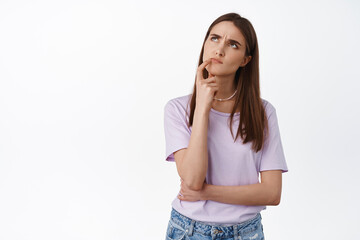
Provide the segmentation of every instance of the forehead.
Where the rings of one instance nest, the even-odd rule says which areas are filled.
[[[245,42],[245,38],[244,37],[240,31],[232,22],[228,21],[223,21],[219,23],[218,23],[211,29],[210,34],[217,34],[228,39],[231,39],[239,41],[241,43]]]

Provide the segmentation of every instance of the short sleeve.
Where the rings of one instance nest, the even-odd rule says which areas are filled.
[[[175,102],[171,100],[167,102],[164,108],[164,124],[165,140],[166,144],[165,151],[166,155],[165,157],[166,161],[174,162],[175,161],[173,153],[183,148],[187,148],[190,140],[191,134],[191,130],[188,128],[186,120],[186,111],[180,104]]]
[[[277,117],[276,110],[269,102],[267,106],[269,134],[265,140],[262,152],[260,163],[260,171],[271,170],[282,170],[283,173],[288,171],[288,169],[285,158],[279,129]]]

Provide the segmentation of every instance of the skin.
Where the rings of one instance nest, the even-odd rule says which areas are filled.
[[[245,38],[233,23],[228,21],[224,21],[215,25],[212,29],[204,45],[204,51],[203,60],[204,62],[210,58],[216,58],[223,62],[222,64],[211,62],[205,66],[211,77],[215,76],[216,83],[218,84],[219,88],[215,95],[218,98],[226,98],[232,95],[237,87],[234,84],[234,77],[238,68],[244,66],[251,60],[251,56],[245,56]],[[178,198],[183,201],[188,201],[211,200],[224,203],[246,205],[277,205],[280,203],[282,183],[282,170],[260,171],[261,178],[261,182],[256,184],[233,186],[226,186],[212,185],[205,182],[200,190],[192,190],[181,180],[181,189]],[[214,100],[212,104],[213,108],[226,112],[231,111],[235,100],[230,100],[222,102]],[[241,46],[229,41],[231,39],[239,42]],[[216,37],[211,34],[219,35],[221,37]]]
[[[282,185],[282,170],[270,170],[260,172],[261,176],[261,182],[255,184],[231,186],[215,185],[204,183],[202,189],[198,190],[192,190],[181,180],[181,189],[178,198],[183,201],[193,201],[210,200],[229,204],[248,205],[272,205],[274,206],[279,205],[281,197]]]
[[[234,82],[235,73],[239,67],[243,67],[251,60],[251,56],[245,56],[246,44],[245,46],[246,41],[243,35],[237,27],[231,21],[223,21],[214,26],[205,42],[204,47],[203,61],[204,61],[210,58],[216,58],[223,62],[222,64],[211,62],[206,68],[209,73],[215,77],[216,81],[219,85],[219,89],[214,96],[217,98],[226,98],[231,96],[236,89]],[[240,45],[230,41],[230,39],[239,42]],[[219,35],[221,37],[217,37],[211,34]],[[228,102],[227,100],[222,103]]]

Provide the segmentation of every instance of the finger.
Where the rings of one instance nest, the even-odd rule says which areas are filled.
[[[211,61],[211,59],[209,59],[205,60],[198,68],[197,73],[197,78],[198,80],[203,79],[203,77],[202,73],[206,65],[208,65]]]
[[[208,83],[207,85],[211,87],[218,88],[218,84],[216,83]]]
[[[200,80],[200,81],[207,82],[216,82],[216,78],[214,77],[208,77],[210,78]]]
[[[204,79],[199,81],[198,84],[202,85],[206,85],[210,83],[216,83],[216,79],[214,78],[207,78],[209,79]]]

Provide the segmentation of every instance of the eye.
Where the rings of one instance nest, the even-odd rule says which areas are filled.
[[[216,40],[217,38],[218,37],[214,37],[214,36],[210,38],[211,40],[215,38]]]
[[[238,45],[234,43],[229,45],[236,46],[233,48],[238,48]]]

